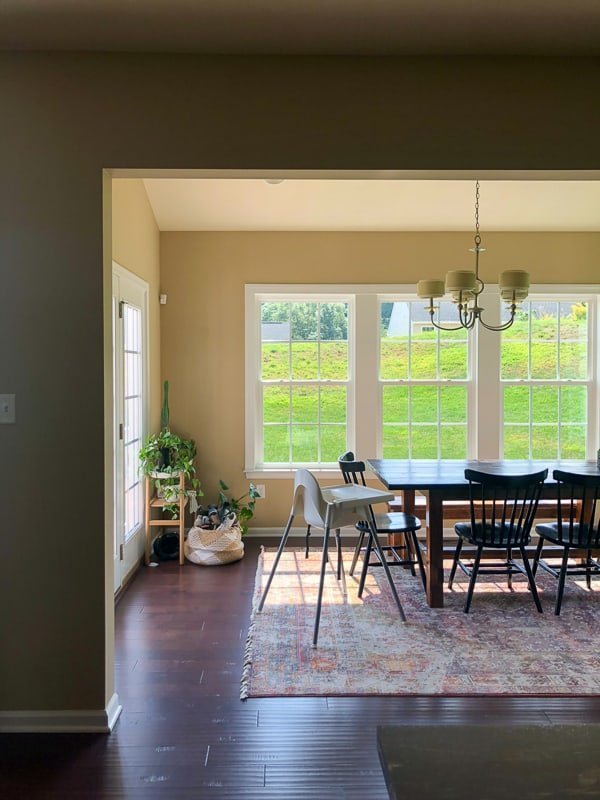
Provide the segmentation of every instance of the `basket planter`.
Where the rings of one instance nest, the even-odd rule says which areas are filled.
[[[226,528],[222,526],[215,529],[207,529],[196,527],[191,528],[184,546],[185,557],[193,563],[206,566],[214,566],[228,564],[243,558],[244,552],[244,545],[242,541],[242,532],[238,523]]]

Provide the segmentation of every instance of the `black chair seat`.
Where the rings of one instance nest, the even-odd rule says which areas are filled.
[[[378,532],[387,534],[400,533],[419,530],[421,527],[421,522],[416,516],[402,512],[393,512],[389,513],[375,514],[375,523]],[[361,522],[356,525],[358,530],[368,532],[368,526],[366,522]]]
[[[559,545],[580,548],[594,547],[594,543],[590,544],[590,530],[589,525],[585,524],[574,523],[571,530],[568,522],[563,521],[562,526],[557,522],[536,525],[536,531],[540,536],[549,541]]]
[[[482,523],[476,523],[474,529],[471,523],[464,522],[455,524],[455,531],[462,539],[474,545],[486,547],[507,547],[514,544],[517,547],[529,544],[531,536],[520,537],[519,541],[515,543],[515,530],[513,527],[511,535],[510,525],[506,524],[496,523],[492,528],[491,524],[486,524],[484,529]]]

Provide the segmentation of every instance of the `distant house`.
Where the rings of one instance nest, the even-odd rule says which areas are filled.
[[[410,324],[412,333],[435,330],[425,306],[427,301],[423,299],[423,303],[412,303],[410,310],[408,302],[394,302],[386,334],[391,337],[396,336],[407,336]],[[532,318],[540,319],[546,316],[554,316],[556,312],[556,303],[552,301],[531,301],[529,305]],[[451,326],[457,324],[457,312],[454,306],[447,301],[440,304],[442,316],[441,320],[436,311],[435,320],[439,324]],[[563,318],[571,316],[572,312],[571,303],[561,304],[559,315]]]
[[[290,322],[268,322],[261,324],[261,337],[263,342],[272,341],[270,342],[289,341],[290,335]]]
[[[409,331],[410,324],[412,334],[424,331],[434,330],[429,314],[425,307],[427,301],[423,299],[423,304],[413,302],[410,310],[407,302],[394,302],[388,326],[387,335],[391,337],[396,336],[407,336]],[[444,318],[440,321],[436,312],[436,322],[447,325],[456,324],[457,320],[456,313],[453,308],[448,308],[449,304],[443,303],[442,312],[450,311],[448,318]]]

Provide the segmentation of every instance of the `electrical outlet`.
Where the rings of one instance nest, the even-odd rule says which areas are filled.
[[[256,490],[257,490],[259,494],[259,498],[256,499],[265,499],[266,495],[266,490],[265,485],[261,484],[257,484],[256,486]]]
[[[11,424],[15,423],[15,394],[0,394],[0,423]]]

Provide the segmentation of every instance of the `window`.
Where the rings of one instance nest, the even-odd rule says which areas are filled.
[[[259,439],[263,465],[334,464],[347,445],[348,398],[350,381],[349,348],[349,303],[342,301],[300,299],[260,301],[260,401],[262,421],[262,435]]]
[[[405,300],[396,302],[383,301],[380,307],[380,362],[379,373],[381,397],[382,437],[382,454],[384,458],[404,458],[427,459],[448,458],[463,459],[467,457],[467,432],[469,369],[469,348],[467,332],[463,330],[448,332],[439,330],[428,324],[429,319],[422,300]],[[453,319],[452,303],[441,303],[441,321]]]
[[[534,298],[524,304],[514,325],[502,335],[501,356],[501,377],[503,389],[503,454],[505,458],[581,459],[586,457],[588,433],[588,408],[591,404],[592,384],[588,343],[590,339],[592,316],[589,312],[589,303],[577,299],[565,300]]]
[[[598,287],[543,287],[544,294],[534,289],[519,311],[516,323],[502,334],[478,328],[473,331],[440,331],[431,325],[422,300],[416,299],[413,286],[246,286],[246,471],[252,478],[252,472],[288,475],[291,468],[301,465],[333,470],[339,455],[349,448],[362,458],[463,459],[537,459],[544,460],[594,458],[598,444]],[[488,285],[482,299],[488,321],[500,323],[504,315],[496,288]],[[452,303],[442,302],[440,320],[445,326],[455,325],[456,311]]]

